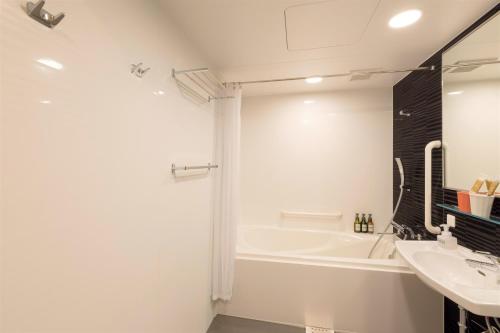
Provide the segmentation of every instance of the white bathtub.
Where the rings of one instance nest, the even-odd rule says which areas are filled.
[[[361,267],[369,269],[383,269],[401,272],[409,272],[407,265],[396,255],[394,259],[389,259],[390,255],[395,253],[393,240],[389,237],[384,237],[377,247],[372,255],[373,259],[368,259],[368,255],[377,238],[376,235],[317,230],[298,229],[262,226],[250,226],[244,225],[239,228],[237,253],[240,258],[258,258],[277,259],[314,262],[318,264],[335,265],[347,265],[351,267]]]
[[[374,260],[366,258],[376,239],[374,235],[348,233],[332,231],[307,230],[262,226],[244,226],[239,228],[235,279],[232,301],[218,304],[220,313],[235,316],[301,326],[316,326],[361,333],[441,333],[442,329],[443,298],[420,282],[400,258],[389,259],[389,254],[393,253],[393,245],[390,238],[383,240],[376,251]]]

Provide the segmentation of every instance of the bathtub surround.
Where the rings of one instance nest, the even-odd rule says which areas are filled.
[[[24,1],[2,0],[0,14],[1,36],[1,162],[1,275],[0,332],[74,333],[205,332],[213,315],[210,299],[211,180],[206,174],[189,180],[173,179],[170,170],[171,164],[202,164],[212,161],[214,114],[210,106],[199,107],[182,97],[170,77],[171,68],[205,67],[208,63],[174,26],[157,1],[123,0],[47,1],[48,10],[65,11],[67,16],[53,31],[28,17],[21,7]],[[130,73],[130,65],[141,62],[152,68],[141,79]],[[35,62],[48,57],[64,66],[59,70]]]
[[[216,142],[215,153],[217,162],[220,166],[216,171],[214,183],[214,220],[213,235],[212,300],[221,300],[226,301],[231,299],[234,276],[234,265],[236,254],[237,228],[240,220],[240,143],[241,121],[241,87],[233,86],[224,89],[222,96],[231,98],[216,100]]]
[[[242,193],[242,223],[249,225],[255,224],[288,226],[339,230],[352,232],[356,212],[372,212],[376,232],[383,228],[391,216],[391,199],[382,193],[390,193],[391,183],[390,167],[394,163],[391,154],[391,92],[386,90],[356,90],[319,93],[282,95],[244,98],[242,109],[241,165]],[[283,215],[283,211],[330,214],[332,218],[295,218]],[[338,218],[333,218],[338,213],[342,215]]]
[[[230,301],[219,304],[218,313],[298,326],[324,327],[355,332],[372,333],[400,332],[413,333],[427,332],[439,333],[442,326],[442,316],[438,310],[442,307],[442,296],[426,287],[415,275],[411,274],[406,264],[397,258],[388,259],[388,254],[393,253],[393,244],[387,238],[383,239],[374,254],[374,259],[367,259],[367,254],[378,237],[374,235],[326,230],[307,230],[261,225],[253,226],[241,225],[238,234],[238,249],[233,296]]]
[[[393,116],[394,130],[394,156],[402,156],[402,161],[406,160],[405,167],[408,180],[406,183],[412,190],[405,195],[399,212],[396,217],[397,221],[408,225],[424,235],[430,240],[436,237],[426,233],[423,226],[424,206],[424,161],[423,157],[425,145],[429,142],[435,140],[442,140],[442,105],[441,70],[426,72],[415,72],[407,76],[394,86],[394,112]],[[457,216],[456,227],[453,233],[458,239],[459,244],[475,250],[484,250],[500,255],[500,228],[496,225],[471,217]],[[456,191],[442,188],[442,156],[441,151],[437,150],[433,154],[433,176],[432,221],[446,223],[446,215],[441,208],[437,207],[437,203],[456,204]],[[500,3],[452,41],[424,62],[421,66],[441,65],[441,54],[500,10]],[[459,332],[456,324],[458,312],[456,305],[446,299],[445,306],[445,333],[452,333]],[[468,322],[469,333],[479,333],[485,330],[479,326],[484,323],[484,318],[470,314]],[[495,200],[492,215],[500,217],[500,200]],[[411,117],[403,117],[399,114],[402,109],[410,113]],[[398,190],[395,186],[393,192],[394,204],[398,194]],[[396,166],[393,171],[395,181],[399,176]]]
[[[322,263],[298,258],[271,257],[267,259],[241,255],[236,262],[236,274],[232,301],[220,305],[219,313],[234,316],[298,326],[310,326],[332,328],[352,332],[375,333],[401,332],[410,333],[440,333],[442,328],[442,296],[427,287],[413,274],[403,273],[394,269],[374,269],[349,267],[349,258],[345,258],[345,262]]]

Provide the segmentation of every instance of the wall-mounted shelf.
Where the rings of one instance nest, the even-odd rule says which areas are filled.
[[[437,204],[437,206],[451,212],[464,216],[470,217],[494,224],[500,225],[500,220],[495,219],[491,218],[486,218],[475,215],[459,210],[457,206],[445,204]]]
[[[195,102],[201,104],[209,102],[213,100],[220,99],[234,98],[234,96],[220,96],[225,87],[225,84],[206,68],[196,68],[198,69],[177,70],[172,68],[172,77],[175,81],[183,94]]]

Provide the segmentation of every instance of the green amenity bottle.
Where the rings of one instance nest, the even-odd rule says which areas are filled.
[[[354,225],[354,232],[356,233],[360,233],[361,231],[361,224],[359,216],[359,213],[356,213],[356,215]]]
[[[366,214],[363,213],[362,215],[361,224],[361,232],[363,233],[367,233],[368,231],[368,224],[366,218]]]

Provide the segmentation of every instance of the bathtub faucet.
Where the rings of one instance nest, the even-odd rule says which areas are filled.
[[[413,229],[406,225],[403,225],[404,230],[410,234],[410,239],[412,240],[416,239],[416,236],[414,231],[413,230]]]
[[[397,232],[396,233],[397,236],[402,236],[405,238],[403,239],[408,239],[412,240],[419,239],[420,241],[420,235],[416,235],[413,229],[410,227],[404,224],[400,224],[394,221],[390,222],[394,228]]]
[[[397,235],[400,236],[404,234],[405,232],[405,226],[398,223],[394,221],[392,221],[391,224],[396,231],[397,231]]]

